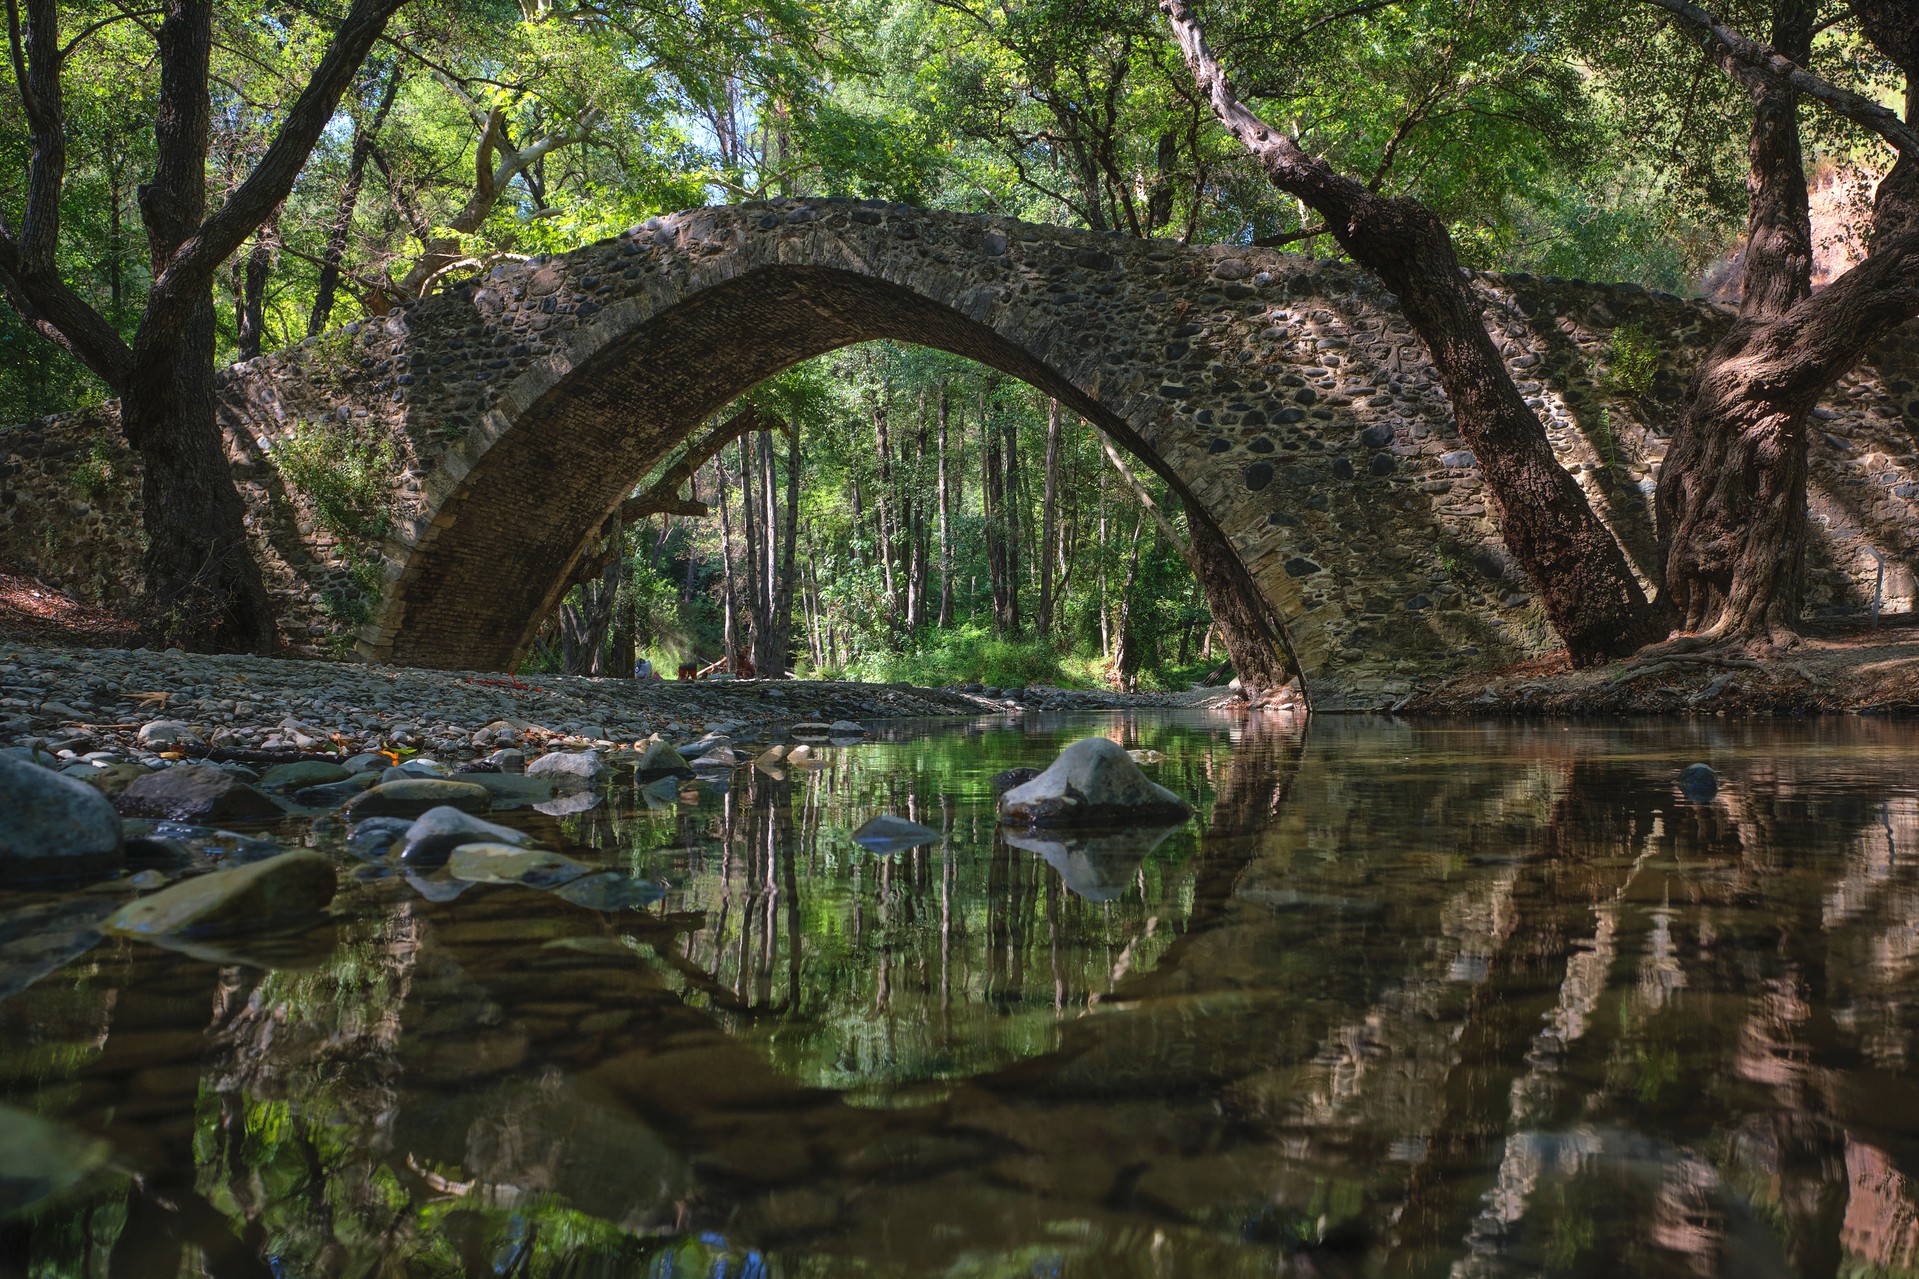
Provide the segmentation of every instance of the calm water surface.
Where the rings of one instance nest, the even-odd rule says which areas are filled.
[[[1197,714],[1037,717],[1020,724],[898,728],[785,778],[745,769],[728,788],[655,807],[628,785],[581,812],[503,814],[562,852],[666,886],[649,905],[597,911],[530,888],[473,885],[456,896],[350,860],[330,925],[267,949],[201,958],[110,940],[0,1003],[0,1104],[64,1124],[62,1158],[93,1171],[32,1216],[0,1226],[0,1276],[641,1276],[712,1279],[789,1276],[1893,1276],[1919,1267],[1919,728],[1854,721],[1812,725],[1417,726],[1320,720],[1310,727]],[[1067,844],[997,837],[988,778],[1094,732],[1165,753],[1148,771],[1201,806],[1188,825]],[[939,828],[941,841],[881,857],[848,834],[881,811]],[[1714,764],[1724,788],[1710,804],[1685,801],[1674,777],[1695,758]],[[291,828],[283,836],[338,850],[339,834]]]

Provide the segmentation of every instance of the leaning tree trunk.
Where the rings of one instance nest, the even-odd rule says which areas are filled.
[[[1668,538],[1666,592],[1685,629],[1785,642],[1797,620],[1797,588],[1806,514],[1806,446],[1809,417],[1822,395],[1870,346],[1919,312],[1919,230],[1876,240],[1870,257],[1829,286],[1768,323],[1739,322],[1696,376],[1656,494],[1660,523]]]
[[[244,505],[233,483],[231,467],[217,418],[213,359],[215,316],[210,294],[193,311],[178,340],[159,353],[137,352],[121,398],[121,427],[129,444],[141,458],[143,523],[149,534],[143,564],[149,625],[161,641],[200,651],[269,652],[279,647],[274,612],[247,537]]]
[[[1283,687],[1293,678],[1294,670],[1282,632],[1235,550],[1208,520],[1187,507],[1187,523],[1192,545],[1188,562],[1208,604],[1214,626],[1224,642],[1241,685],[1250,699]]]
[[[1649,604],[1617,542],[1555,456],[1543,426],[1519,393],[1485,327],[1482,300],[1462,272],[1444,222],[1416,199],[1383,197],[1301,149],[1296,140],[1269,125],[1240,102],[1184,0],[1159,0],[1191,70],[1215,115],[1259,162],[1274,185],[1313,206],[1344,250],[1388,286],[1429,352],[1463,437],[1479,462],[1507,547],[1528,574],[1574,665],[1591,665],[1631,653],[1665,633],[1656,609]]]
[[[1665,548],[1664,599],[1684,631],[1782,646],[1794,642],[1801,606],[1807,522],[1807,473],[1811,414],[1822,396],[1872,345],[1919,311],[1919,162],[1904,154],[1877,189],[1869,257],[1818,294],[1809,297],[1812,244],[1795,94],[1790,88],[1762,81],[1752,87],[1751,206],[1740,319],[1711,350],[1691,383],[1659,480],[1655,504]],[[1870,37],[1906,69],[1909,83],[1919,71],[1919,25],[1886,0],[1868,0],[1858,6]],[[1778,51],[1803,66],[1810,52],[1814,13],[1804,0],[1778,0],[1772,40]]]

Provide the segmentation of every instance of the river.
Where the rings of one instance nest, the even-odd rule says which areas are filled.
[[[196,954],[108,939],[0,1001],[1,1190],[63,1188],[0,1228],[0,1276],[623,1276],[779,1279],[820,1276],[1815,1276],[1911,1274],[1919,1256],[1919,727],[1867,720],[1466,725],[1146,712],[875,726],[874,739],[782,776],[749,768],[672,800],[620,783],[573,810],[494,813],[547,846],[630,877],[617,901],[423,877],[352,857],[332,821],[275,832],[339,855],[343,888],[325,928]],[[1200,806],[1185,826],[1060,841],[1006,838],[994,824],[991,775],[1097,733],[1161,755],[1146,771]],[[886,853],[859,846],[850,832],[883,811],[934,827],[939,840]],[[84,893],[14,897],[0,939],[82,912]],[[1694,760],[1718,771],[1717,796],[1688,799],[1676,778]]]

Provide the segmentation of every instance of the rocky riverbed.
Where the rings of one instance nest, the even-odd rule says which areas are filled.
[[[0,744],[41,747],[54,755],[113,751],[150,764],[168,756],[258,761],[272,754],[345,753],[392,748],[430,752],[451,762],[483,755],[503,744],[619,747],[654,734],[691,737],[712,727],[770,733],[798,722],[993,714],[1015,709],[1098,709],[1136,705],[1193,705],[1195,694],[1122,694],[1047,688],[940,689],[840,682],[786,681],[638,682],[626,679],[538,675],[516,679],[495,674],[146,650],[69,649],[14,642],[0,646]]]

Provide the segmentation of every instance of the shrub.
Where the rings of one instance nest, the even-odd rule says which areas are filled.
[[[1641,397],[1649,391],[1659,368],[1659,352],[1649,335],[1638,324],[1628,323],[1615,329],[1612,336],[1607,370],[1600,381],[1606,389]]]
[[[89,502],[96,500],[107,490],[114,477],[112,459],[102,444],[96,442],[92,446],[87,456],[75,466],[69,476],[69,480],[74,489]]]
[[[400,464],[398,449],[388,441],[363,441],[344,431],[333,430],[318,424],[301,424],[274,452],[283,479],[311,501],[318,523],[329,532],[340,538],[377,538],[385,533],[391,518],[390,477]]]

